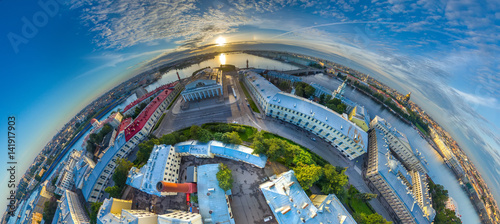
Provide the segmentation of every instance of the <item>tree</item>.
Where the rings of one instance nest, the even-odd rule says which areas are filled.
[[[157,139],[151,139],[149,140],[139,144],[139,149],[137,153],[136,163],[137,164],[146,163],[149,158],[153,148],[154,148],[155,145],[160,145],[160,141]]]
[[[201,130],[201,127],[200,127],[196,125],[192,125],[190,128],[190,133],[191,137],[197,139],[198,137],[198,131]]]
[[[207,142],[213,139],[213,134],[212,136],[211,132],[206,129],[201,129],[197,131],[197,140],[201,142]]]
[[[121,193],[123,189],[115,185],[116,186],[108,187],[105,189],[105,192],[109,193],[110,197],[117,198],[121,198]]]
[[[214,140],[218,141],[222,141],[222,139],[223,133],[219,132],[215,132],[217,133],[214,133]]]
[[[360,193],[355,196],[362,200],[366,202],[377,197],[378,196],[377,194],[367,193]]]
[[[304,97],[304,90],[302,86],[298,86],[295,90],[295,95],[302,97]]]
[[[224,133],[222,136],[222,142],[232,144],[241,144],[242,142],[242,141],[238,133],[234,131],[232,132]]]
[[[90,223],[92,224],[96,224],[97,222],[97,216],[100,208],[103,203],[101,202],[96,202],[91,204],[90,219]]]
[[[112,177],[112,178],[115,183],[115,185],[121,188],[125,186],[128,173],[130,169],[133,165],[133,163],[127,160],[123,159],[119,159],[116,164],[117,164],[115,171]]]
[[[353,217],[356,221],[359,224],[391,224],[393,223],[386,220],[380,215],[376,213],[375,213],[368,215],[364,213],[355,213],[353,216]]]
[[[297,147],[292,147],[295,148],[295,152],[293,158],[293,163],[296,164],[302,163],[303,164],[309,165],[314,163],[311,154]]]
[[[232,173],[232,172],[225,164],[221,163],[219,163],[219,170],[216,175],[217,179],[219,182],[219,186],[225,191],[231,190],[233,182]]]
[[[304,89],[304,94],[305,96],[303,97],[308,98],[312,96],[313,96],[316,90],[315,88],[309,85],[307,85]]]
[[[52,223],[53,218],[55,214],[57,207],[57,201],[53,198],[52,198],[48,201],[47,201],[44,203],[43,218],[44,219],[46,223]]]
[[[316,182],[320,179],[323,174],[322,167],[313,164],[309,165],[308,165],[300,163],[296,166],[298,167],[293,168],[296,177],[303,189],[306,190],[310,188]]]
[[[348,182],[348,178],[345,174],[345,169],[341,168],[342,170],[339,172],[336,167],[335,167],[330,164],[326,164],[328,165],[325,165],[323,170],[325,175],[322,181],[321,191],[325,194],[329,194],[333,193],[338,194],[342,189]]]
[[[160,143],[162,144],[169,145],[173,145],[177,143],[177,141],[176,136],[172,133],[164,135],[160,138]]]

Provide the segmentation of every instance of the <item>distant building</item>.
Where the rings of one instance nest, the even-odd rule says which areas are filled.
[[[52,224],[89,224],[90,220],[84,208],[83,204],[80,200],[77,194],[69,190],[65,190],[61,198],[55,214],[53,219]]]
[[[404,96],[403,101],[404,103],[408,103],[409,99],[410,101],[411,92],[408,93],[408,94]]]
[[[417,170],[422,173],[427,173],[427,169],[423,165],[418,157],[417,152],[414,152],[406,136],[394,128],[392,128],[390,124],[382,118],[377,116],[371,121],[370,126],[371,128],[380,130],[387,138],[387,143],[390,149],[399,159],[408,170]]]
[[[219,170],[219,164],[206,164],[198,167],[198,181],[197,183],[199,211],[202,218],[204,224],[217,223],[222,223],[235,224],[234,220],[231,207],[229,201],[228,195],[232,194],[230,189],[227,193],[221,188],[219,187],[219,183],[216,177],[216,174]]]
[[[156,184],[161,181],[165,181],[175,183],[179,183],[178,176],[179,178],[181,156],[177,154],[172,146],[160,145],[155,145],[149,159],[146,165],[139,169],[133,166],[129,172],[126,184],[149,194],[160,196],[173,195],[178,195],[174,192],[159,192],[156,188]]]
[[[241,145],[227,144],[217,141],[210,141],[206,143],[195,141],[187,141],[179,143],[174,146],[175,152],[183,156],[187,156],[192,155],[201,158],[213,158],[214,156],[221,157],[243,162],[262,168],[264,168],[268,158],[264,155],[257,155],[253,154],[253,149]]]
[[[428,190],[427,181],[425,175],[416,170],[407,171],[391,153],[386,142],[388,138],[382,130],[376,128],[369,131],[370,141],[366,171],[364,173],[369,182],[369,188],[380,195],[379,199],[384,207],[389,211],[394,220],[407,224],[417,223],[420,224],[430,224],[434,219],[436,213],[431,204],[431,197]]]
[[[37,224],[41,223],[43,218],[43,214],[35,212],[32,216],[31,220],[31,224]]]
[[[260,185],[260,188],[264,195],[269,206],[273,212],[274,216],[279,224],[304,223],[322,223],[345,224],[355,224],[356,222],[335,195],[313,195],[309,198],[298,182],[294,174],[294,170],[289,171],[281,174],[276,178]]]
[[[138,99],[137,99],[125,107],[122,111],[123,115],[131,115],[135,112],[135,108],[141,104],[142,103],[149,103],[151,99],[157,96],[163,91],[168,89],[173,90],[175,91],[174,96],[184,87],[181,85],[179,85],[179,82],[173,82],[159,87],[154,90],[149,92],[142,96],[138,96]]]
[[[276,71],[269,70],[263,69],[252,69],[248,71],[252,71],[260,74],[264,76],[265,78],[270,79],[276,79],[290,83],[292,85],[297,82],[301,82],[302,80],[302,78],[295,76],[283,73]]]
[[[74,150],[70,153],[70,154],[65,163],[64,162],[64,166],[61,171],[55,184],[56,188],[54,192],[56,194],[61,195],[67,190],[72,190],[75,185],[74,178],[74,174],[73,170],[76,165],[82,154],[82,151]]]
[[[222,70],[211,68],[206,68],[196,74],[195,76],[197,79],[191,82],[185,86],[185,90],[181,92],[181,94],[185,101],[189,101],[208,98],[223,95]]]
[[[324,99],[329,100],[332,98],[332,92],[328,89],[318,84],[314,83],[310,83],[311,86],[315,88],[315,92],[314,95],[319,98],[321,95],[325,95],[326,98]]]
[[[280,90],[261,76],[253,72],[244,72],[244,81],[249,90],[257,101],[260,107],[264,110],[266,115],[275,118],[294,124],[324,139],[337,149],[350,160],[354,159],[366,152],[368,143],[368,136],[366,132],[348,119],[347,114],[345,117],[324,106],[309,100],[291,94],[280,92]]]

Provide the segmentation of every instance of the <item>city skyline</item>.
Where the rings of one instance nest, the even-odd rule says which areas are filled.
[[[4,96],[13,95],[6,100],[7,110],[2,110],[3,117],[14,115],[19,119],[18,158],[29,164],[57,131],[84,107],[103,93],[131,77],[148,61],[170,50],[188,50],[187,54],[205,51],[200,46],[214,43],[217,38],[224,36],[229,44],[223,47],[209,46],[207,50],[230,50],[232,42],[238,48],[262,45],[281,43],[300,47],[290,50],[327,59],[343,59],[340,63],[368,74],[402,93],[412,91],[412,99],[447,130],[474,161],[491,189],[500,185],[495,176],[500,176],[499,134],[499,69],[492,59],[498,57],[498,25],[494,18],[500,7],[497,2],[489,2],[482,6],[475,3],[451,1],[446,4],[429,1],[416,3],[410,6],[385,4],[378,2],[366,7],[361,4],[348,4],[330,7],[326,4],[293,3],[289,5],[278,3],[235,4],[226,2],[204,4],[191,1],[164,7],[152,2],[150,6],[140,6],[128,1],[120,1],[107,6],[115,10],[117,21],[98,17],[110,13],[96,0],[96,7],[90,7],[83,1],[73,1],[69,4],[56,2],[59,11],[52,16],[36,3],[31,3],[21,10],[18,3],[2,1],[3,8],[15,9],[2,15],[2,20],[15,22],[1,25],[5,38],[0,42],[3,50],[2,59],[6,64],[6,74],[20,74],[5,76]],[[39,11],[46,12],[48,20],[27,42],[16,45],[8,38],[10,33],[22,35],[25,18],[31,19]],[[138,20],[150,30],[143,30],[133,26],[141,9],[148,12],[174,12],[168,21],[172,28],[182,34],[158,33],[164,24],[154,20]],[[185,25],[191,23],[195,30],[189,31]],[[18,180],[26,170],[18,169]],[[120,7],[129,7],[129,12],[119,11]],[[485,18],[475,17],[475,13],[486,14]],[[375,18],[360,19],[368,13]],[[130,38],[122,38],[128,32],[133,33]],[[482,149],[478,154],[474,153],[477,145]],[[403,19],[409,13],[414,19]],[[130,26],[121,27],[119,22]],[[28,62],[30,66],[19,67]],[[465,7],[468,13],[460,12]],[[423,9],[432,9],[425,14]],[[284,49],[283,44],[275,49]],[[3,173],[0,179],[7,178]],[[171,20],[176,16],[178,21]],[[198,12],[187,16],[191,12]]]

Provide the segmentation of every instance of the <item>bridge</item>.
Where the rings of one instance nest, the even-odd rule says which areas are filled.
[[[303,75],[311,75],[319,73],[323,73],[324,71],[323,69],[307,68],[303,69],[301,69],[291,70],[283,71],[281,72],[290,75],[302,76]]]

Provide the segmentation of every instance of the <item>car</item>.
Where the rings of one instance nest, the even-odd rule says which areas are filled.
[[[311,140],[315,141],[317,140],[313,137],[312,136]]]
[[[267,222],[272,220],[273,218],[273,216],[269,216],[264,218],[264,222]]]

